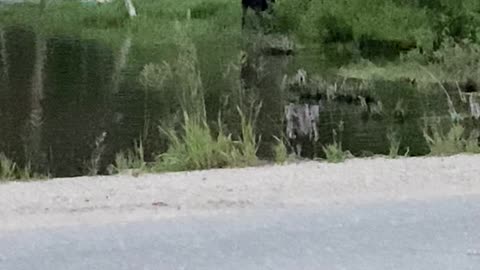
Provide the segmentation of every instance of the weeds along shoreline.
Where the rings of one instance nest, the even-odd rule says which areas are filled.
[[[122,52],[134,43],[133,54],[146,62],[137,79],[143,88],[146,108],[148,98],[154,95],[172,96],[171,102],[177,105],[178,110],[172,114],[172,121],[159,124],[145,111],[144,131],[131,144],[131,148],[116,153],[113,163],[106,166],[102,158],[107,134],[102,132],[95,140],[90,159],[84,161],[84,175],[159,172],[254,166],[262,163],[257,153],[260,145],[266,140],[272,141],[271,160],[280,164],[296,160],[295,147],[283,133],[273,138],[262,138],[257,119],[264,104],[258,97],[248,95],[237,76],[246,57],[240,45],[246,38],[240,27],[240,3],[228,0],[216,0],[162,1],[146,0],[135,3],[138,15],[135,19],[129,18],[121,0],[99,6],[72,1],[51,3],[42,10],[37,5],[25,4],[3,7],[0,11],[0,35],[5,29],[20,27],[33,31],[40,39],[62,35],[97,41],[109,49]],[[467,0],[458,5],[456,0],[429,3],[403,4],[399,1],[361,0],[350,1],[350,5],[337,1],[299,1],[280,1],[275,7],[274,18],[263,18],[262,24],[265,31],[274,35],[284,35],[303,45],[312,44],[322,48],[330,44],[353,43],[352,62],[337,69],[337,75],[347,78],[357,78],[369,83],[380,78],[386,80],[407,79],[420,83],[431,83],[434,87],[424,88],[439,93],[446,92],[445,99],[448,109],[448,116],[425,115],[420,129],[430,154],[434,157],[461,153],[480,153],[478,130],[467,125],[479,102],[464,93],[459,93],[470,107],[472,115],[463,114],[453,104],[451,95],[445,88],[445,82],[457,83],[459,90],[472,79],[478,78],[480,58],[480,5],[478,1]],[[224,42],[225,51],[209,51],[204,58],[213,60],[218,53],[225,57],[221,62],[228,62],[228,68],[216,67],[226,82],[226,96],[233,97],[225,110],[219,110],[217,121],[212,122],[207,111],[205,97],[209,90],[206,85],[206,72],[202,72],[198,49],[213,42]],[[27,161],[18,163],[5,153],[0,155],[0,181],[50,177],[48,171],[40,173]],[[353,156],[343,143],[344,123],[339,121],[332,131],[331,142],[322,144],[313,157],[332,162],[341,162]],[[385,63],[378,63],[367,59],[368,47],[379,42],[402,52],[401,56]],[[399,131],[391,127],[385,138],[389,145],[388,152],[382,153],[392,158],[410,155],[411,149],[405,148]],[[338,85],[322,85],[327,91],[326,98],[338,97],[343,89]],[[153,139],[164,146],[162,151],[149,148]],[[286,38],[279,46],[283,49],[292,45]],[[207,69],[220,62],[205,61]],[[380,102],[375,108],[381,113],[382,107]],[[397,103],[399,112],[407,110]],[[234,126],[227,118],[237,120]],[[474,89],[479,82],[473,81]],[[217,36],[226,37],[218,41]]]

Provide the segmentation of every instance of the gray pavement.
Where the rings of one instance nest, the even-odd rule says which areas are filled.
[[[103,270],[142,269],[293,269],[360,269],[364,270],[407,269],[451,270],[480,269],[480,196],[468,196],[422,201],[386,202],[365,205],[319,208],[238,209],[219,215],[181,217],[160,221],[148,221],[126,224],[68,227],[29,231],[7,232],[0,234],[0,270],[80,270],[99,269]]]

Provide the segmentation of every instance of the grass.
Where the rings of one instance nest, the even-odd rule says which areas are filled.
[[[11,25],[26,25],[41,33],[55,34],[64,33],[70,35],[74,34],[91,39],[103,40],[109,43],[114,43],[123,39],[126,32],[138,40],[144,39],[146,45],[160,44],[172,41],[170,37],[175,33],[173,27],[175,20],[187,20],[187,10],[191,11],[191,19],[199,22],[192,33],[203,34],[223,26],[233,27],[234,20],[240,18],[240,3],[234,4],[229,0],[191,0],[178,2],[174,0],[157,1],[151,0],[134,1],[139,16],[132,19],[128,16],[122,0],[116,0],[109,4],[96,5],[82,3],[78,1],[52,1],[43,11],[37,5],[27,4],[21,4],[4,8],[0,12],[0,24]]]
[[[158,77],[163,78],[164,70],[172,70],[169,78],[175,82],[177,87],[176,91],[183,118],[183,123],[179,131],[172,127],[160,127],[161,134],[167,137],[170,143],[168,150],[164,153],[158,155],[152,167],[153,171],[172,171],[197,170],[214,168],[250,166],[257,164],[258,159],[256,154],[259,141],[254,131],[255,120],[262,105],[255,106],[248,114],[237,107],[237,111],[240,117],[240,138],[235,138],[223,129],[223,124],[220,117],[218,123],[219,130],[215,132],[208,123],[205,103],[203,82],[199,69],[199,64],[196,47],[188,33],[189,24],[183,25],[178,21],[175,25],[176,33],[174,39],[178,47],[178,56],[173,64],[163,64],[169,66],[173,68],[165,68],[160,72],[150,72]]]
[[[16,179],[16,175],[17,167],[16,163],[9,159],[8,159],[4,153],[0,153],[0,180],[11,180]]]
[[[114,164],[110,168],[110,174],[125,174],[129,173],[135,175],[137,175],[147,170],[147,165],[145,161],[143,144],[141,140],[134,142],[133,150],[129,150],[120,152],[115,155],[115,160]]]
[[[436,83],[440,77],[442,81],[459,81],[463,82],[470,78],[476,78],[479,76],[480,64],[480,45],[467,40],[460,42],[456,42],[451,38],[446,38],[439,49],[431,53],[424,52],[420,53],[418,49],[410,51],[401,56],[399,59],[382,63],[374,63],[371,61],[363,59],[340,68],[337,73],[342,76],[370,80],[376,79],[395,80],[405,78],[413,79],[418,82],[431,83]],[[435,78],[424,71],[426,68]]]
[[[284,143],[283,140],[277,137],[274,137],[277,142],[273,147],[274,159],[275,163],[278,164],[285,164],[288,160],[288,153],[287,148]]]
[[[229,0],[144,0],[134,2],[139,16],[133,19],[129,18],[122,1],[118,0],[111,4],[99,5],[86,5],[76,1],[54,1],[41,11],[37,5],[25,4],[3,8],[0,12],[0,26],[22,25],[48,37],[62,35],[73,36],[102,42],[114,51],[119,48],[126,37],[131,37],[133,41],[131,56],[138,64],[129,68],[136,71],[143,67],[138,83],[145,87],[145,101],[161,93],[165,96],[174,96],[175,101],[167,107],[177,109],[173,114],[182,119],[181,124],[163,125],[159,137],[166,138],[171,144],[167,152],[159,155],[152,166],[160,171],[255,165],[257,161],[257,150],[260,139],[255,132],[255,113],[247,112],[242,103],[230,107],[230,115],[239,116],[240,126],[228,131],[220,120],[217,128],[209,122],[206,97],[220,95],[229,90],[225,82],[218,82],[227,62],[235,62],[244,36],[240,30],[241,1]],[[343,67],[337,73],[343,76],[359,78],[369,81],[379,78],[393,80],[404,78],[415,79],[419,82],[438,82],[422,70],[421,64],[442,80],[462,81],[467,77],[478,77],[480,54],[478,42],[478,15],[473,14],[479,7],[478,1],[466,0],[456,9],[457,0],[429,1],[380,0],[322,1],[298,0],[294,1],[278,1],[275,10],[276,17],[269,24],[270,30],[289,34],[307,44],[323,44],[333,42],[351,42],[357,45],[364,41],[376,40],[412,43],[420,48],[410,51],[398,59],[384,63],[362,60]],[[476,152],[479,144],[456,125],[447,131],[434,131],[430,128],[423,133],[433,152],[443,153],[462,151]],[[142,149],[149,146],[144,140],[145,145],[136,143],[133,150],[117,154],[113,168],[118,173],[147,167]],[[342,149],[342,143],[335,141],[323,148],[328,161],[339,162],[348,157],[348,153]],[[93,175],[98,174],[103,148],[104,136],[96,145],[88,165],[89,173]],[[286,146],[279,141],[274,148],[275,160],[281,164],[288,158]],[[294,47],[289,39],[275,39],[275,49],[288,51]],[[400,143],[393,136],[390,140],[390,155],[397,157]],[[5,161],[3,170],[7,176],[11,164]],[[157,125],[156,119],[145,116],[151,125]],[[272,42],[265,40],[261,44],[267,44],[271,48]],[[436,6],[433,2],[443,3]],[[237,111],[237,105],[243,109]]]
[[[399,156],[399,152],[401,141],[397,133],[391,131],[387,133],[387,138],[390,144],[389,147],[389,157],[394,159],[398,157]]]
[[[184,123],[182,127],[183,135],[178,135],[174,130],[162,130],[169,137],[171,144],[167,152],[159,155],[153,167],[153,171],[175,171],[196,170],[216,168],[252,166],[257,164],[258,160],[256,154],[257,148],[257,140],[253,128],[252,123],[242,115],[242,137],[235,141],[230,134],[225,134],[222,130],[215,136],[207,123],[203,121],[199,121],[185,113],[184,116]]]
[[[451,36],[462,38],[471,37],[475,32],[479,18],[474,11],[479,10],[480,5],[473,0],[462,1],[462,5],[458,5],[458,0],[443,0],[441,5],[424,5],[418,1],[386,0],[354,0],[346,1],[326,0],[322,1],[299,0],[295,1],[278,1],[274,8],[275,16],[271,26],[274,31],[293,34],[300,37],[307,42],[319,43],[358,40],[366,37],[379,40],[412,40],[425,48],[431,48],[442,33],[449,32]],[[173,21],[193,19],[196,23],[194,35],[212,34],[222,28],[229,32],[239,32],[241,13],[240,1],[230,0],[188,0],[184,1],[168,0],[159,1],[153,0],[134,1],[139,16],[130,20],[122,0],[117,0],[110,4],[97,5],[81,3],[80,1],[51,1],[43,11],[36,5],[26,4],[3,8],[0,12],[0,24],[17,24],[28,25],[41,32],[56,33],[77,33],[87,38],[110,39],[121,39],[125,32],[143,39],[146,45],[151,44],[169,42],[173,29]]]
[[[435,123],[426,124],[424,131],[424,136],[430,148],[430,154],[436,156],[447,156],[462,153],[480,153],[480,147],[478,137],[475,133],[471,132],[470,136],[466,134],[465,128],[459,123],[455,123],[451,124],[448,130],[444,131],[441,126],[440,121],[433,122]]]
[[[347,159],[348,155],[348,152],[343,150],[342,148],[342,144],[337,142],[333,142],[333,143],[322,147],[323,150],[326,156],[326,160],[331,163],[339,163],[343,162]]]
[[[334,129],[332,130],[333,136],[333,143],[322,146],[323,151],[325,155],[327,161],[331,163],[340,163],[345,161],[351,155],[349,151],[344,151],[342,146],[341,137],[342,133],[344,129],[344,124],[342,120],[338,126],[338,132]],[[338,135],[339,133],[340,135],[340,139],[337,139]]]
[[[0,182],[5,181],[22,180],[39,179],[43,179],[48,178],[48,176],[35,173],[32,170],[31,164],[27,163],[22,169],[17,163],[10,159],[2,152],[0,152]]]

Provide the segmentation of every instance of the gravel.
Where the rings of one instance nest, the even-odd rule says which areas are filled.
[[[318,162],[303,162],[281,166],[269,166],[239,169],[225,169],[152,175],[148,174],[137,177],[126,175],[68,178],[31,182],[11,182],[0,185],[0,232],[71,225],[92,225],[129,222],[178,217],[186,215],[208,215],[254,208],[325,207],[342,205],[371,203],[380,201],[425,200],[441,197],[460,196],[480,194],[480,155],[458,155],[450,157],[402,158],[394,160],[383,158],[361,159],[352,159],[340,164],[333,164]]]

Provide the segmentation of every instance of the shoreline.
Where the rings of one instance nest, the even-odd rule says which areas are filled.
[[[449,157],[415,157],[392,159],[378,157],[365,159],[352,159],[336,164],[310,161],[284,165],[272,165],[239,169],[218,169],[202,171],[156,174],[145,174],[137,177],[126,175],[64,178],[59,178],[46,181],[20,182],[9,182],[0,185],[0,232],[68,226],[109,224],[131,222],[146,220],[221,213],[240,210],[252,210],[265,208],[316,207],[344,206],[388,201],[421,200],[455,196],[480,195],[480,155],[457,155]]]

